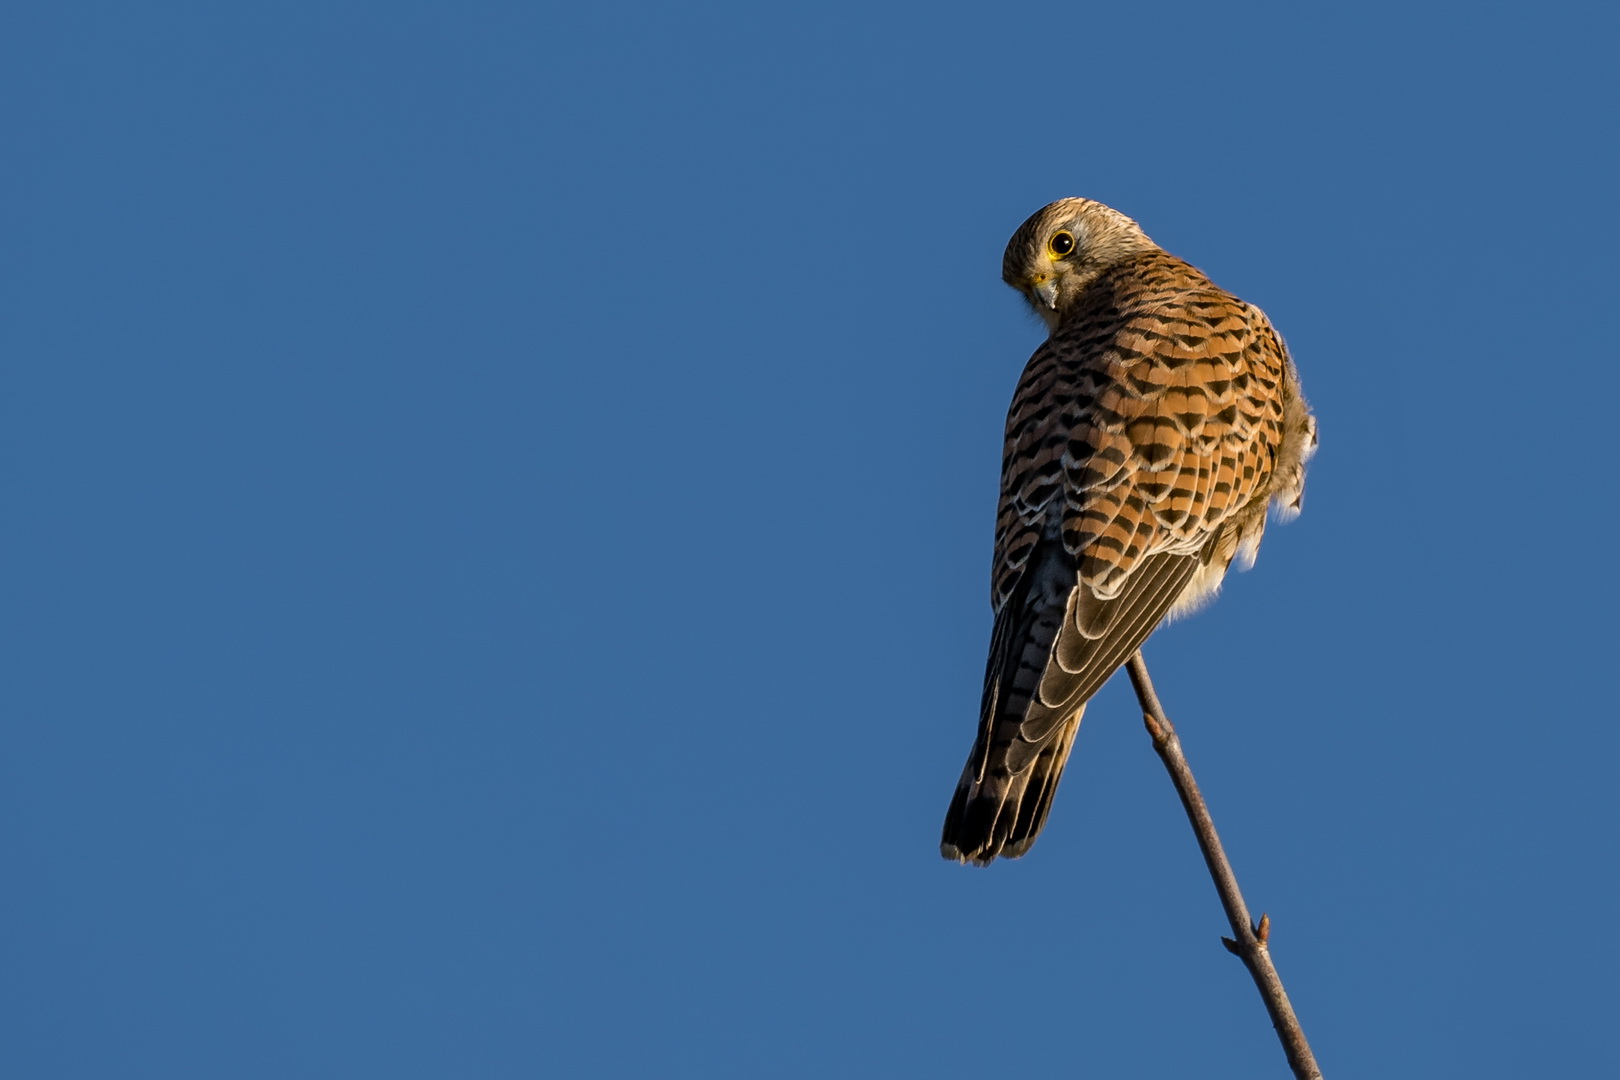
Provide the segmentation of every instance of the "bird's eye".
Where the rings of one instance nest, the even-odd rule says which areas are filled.
[[[1052,236],[1048,245],[1052,257],[1060,258],[1069,255],[1075,248],[1075,243],[1073,235],[1066,231],[1060,231]]]

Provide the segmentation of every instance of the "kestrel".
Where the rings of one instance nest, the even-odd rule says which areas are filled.
[[[993,626],[977,737],[945,819],[941,848],[945,858],[982,865],[1026,852],[1043,826],[1086,703],[1161,622],[1189,612],[1214,595],[1232,562],[1253,563],[1270,505],[1286,520],[1300,510],[1306,462],[1316,446],[1316,430],[1288,351],[1262,311],[1220,289],[1195,268],[1156,246],[1132,219],[1098,202],[1073,197],[1052,203],[1029,218],[1010,239],[1003,261],[1003,279],[1026,297],[1050,331],[1025,368],[1008,413],[992,573]]]

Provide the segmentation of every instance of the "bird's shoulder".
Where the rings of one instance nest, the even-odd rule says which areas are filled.
[[[1010,405],[1006,429],[1008,463],[1035,443],[1049,442],[1081,425],[1117,430],[1137,419],[1162,416],[1194,426],[1201,422],[1200,410],[1214,417],[1251,394],[1260,400],[1275,390],[1289,368],[1285,346],[1262,311],[1215,285],[1200,270],[1157,248],[1127,260],[1102,275],[1029,358]]]

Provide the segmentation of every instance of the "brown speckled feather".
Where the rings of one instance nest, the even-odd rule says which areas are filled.
[[[995,620],[978,736],[947,817],[941,851],[949,858],[981,863],[1025,852],[1045,819],[1085,703],[1166,616],[1195,606],[1214,592],[1235,555],[1251,558],[1263,532],[1268,501],[1297,511],[1315,431],[1285,347],[1261,311],[1217,288],[1199,271],[1153,245],[1129,219],[1095,202],[1063,199],[1030,218],[1009,243],[1004,276],[1034,301],[1053,331],[1025,368],[1008,416],[992,581]],[[1053,253],[1061,235],[1072,235],[1074,251],[1065,258]]]

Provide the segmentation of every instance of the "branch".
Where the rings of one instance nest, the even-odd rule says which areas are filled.
[[[1252,924],[1237,881],[1223,850],[1212,819],[1182,749],[1176,731],[1165,714],[1154,689],[1140,650],[1128,661],[1127,670],[1143,711],[1144,720],[1157,752],[1169,772],[1190,821],[1233,932],[1233,938],[1222,938],[1224,946],[1242,960],[1259,990],[1296,1080],[1322,1080],[1322,1076],[1272,960],[1268,946],[1270,917],[1263,914],[1258,924]]]

